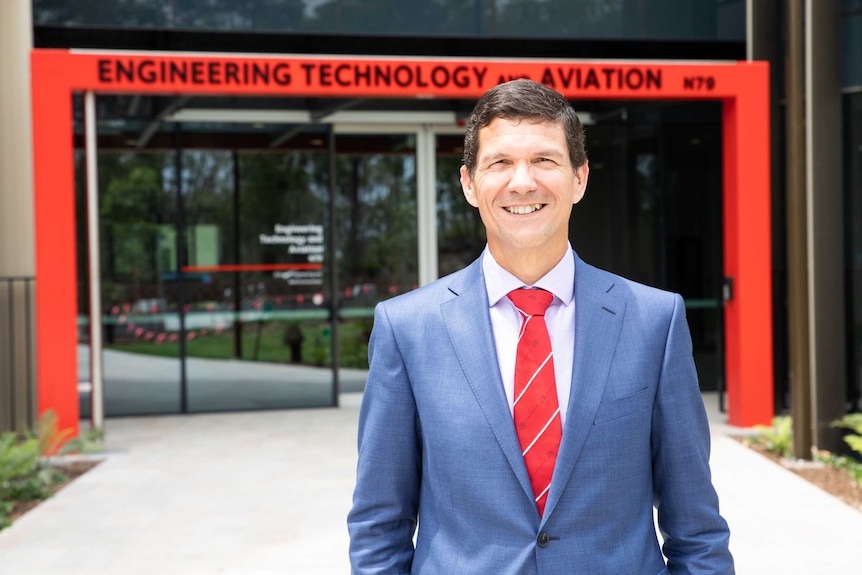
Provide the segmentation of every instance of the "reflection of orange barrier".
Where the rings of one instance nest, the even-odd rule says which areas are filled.
[[[181,271],[190,273],[240,272],[269,271],[294,270],[319,270],[323,269],[323,265],[319,263],[296,263],[292,264],[249,264],[227,265],[205,266],[183,266]]]
[[[347,57],[97,52],[35,49],[31,51],[37,292],[38,411],[56,410],[61,430],[79,425],[76,373],[76,257],[72,92],[79,91],[122,93],[320,97],[477,99],[493,85],[511,78],[524,77],[547,83],[571,99],[659,100],[702,100],[722,101],[724,124],[724,276],[733,279],[733,297],[725,305],[725,360],[729,423],[741,426],[770,423],[773,413],[771,241],[769,130],[769,70],[765,62],[651,62],[475,59],[453,58]],[[189,267],[185,271],[269,271],[218,267],[210,269]],[[287,269],[321,269],[320,264],[273,264],[319,266]]]

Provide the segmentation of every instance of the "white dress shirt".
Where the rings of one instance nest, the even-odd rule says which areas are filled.
[[[562,425],[565,425],[567,408],[572,382],[572,369],[574,352],[575,328],[574,278],[575,266],[573,253],[569,244],[569,249],[557,265],[532,286],[528,286],[498,264],[486,246],[483,255],[482,263],[489,303],[491,321],[500,372],[511,413],[514,407],[514,377],[517,342],[521,324],[521,316],[507,296],[510,291],[523,287],[532,287],[544,289],[552,293],[554,297],[545,315],[553,352],[554,370]]]

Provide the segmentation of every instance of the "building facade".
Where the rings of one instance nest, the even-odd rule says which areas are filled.
[[[0,321],[1,397],[11,397],[0,414],[12,428],[49,402],[35,382],[42,359],[29,342],[40,337],[28,289],[40,289],[36,261],[46,242],[33,248],[32,159],[19,158],[29,123],[29,48],[100,55],[97,73],[104,87],[92,102],[96,162],[87,176],[87,97],[81,92],[70,94],[73,126],[74,217],[77,339],[75,382],[81,415],[90,416],[93,397],[107,416],[333,405],[340,392],[362,390],[373,304],[453,271],[477,257],[484,245],[481,221],[462,198],[458,178],[464,120],[475,99],[460,97],[397,98],[399,84],[463,87],[483,81],[484,61],[583,62],[552,78],[560,84],[649,89],[650,74],[614,67],[614,62],[721,63],[758,59],[772,64],[771,253],[770,412],[782,412],[790,406],[786,289],[787,269],[781,88],[785,13],[782,2],[647,0],[479,0],[469,3],[432,0],[410,4],[389,1],[265,0],[243,3],[193,0],[101,2],[36,0],[6,3],[1,38],[14,44],[0,61],[3,75],[16,78],[18,97],[1,99],[0,210],[4,232],[0,276],[20,278],[0,285],[0,309],[16,310]],[[575,250],[592,264],[684,295],[702,389],[725,391],[729,352],[739,342],[727,340],[726,305],[746,280],[726,274],[726,141],[722,103],[708,99],[611,97],[603,96],[573,100],[586,126],[591,178],[587,197],[573,212],[570,237]],[[840,323],[840,358],[814,347],[814,373],[841,373],[839,381],[814,379],[815,389],[845,410],[858,409],[862,374],[862,55],[862,4],[845,0],[817,20],[839,40],[840,80],[823,97],[841,117],[837,143],[840,178],[824,193],[814,177],[812,202],[828,195],[840,210],[814,222],[839,235],[841,264],[822,271],[829,284],[814,295],[832,303],[836,281],[846,314],[812,313],[821,335]],[[166,81],[223,85],[207,93],[133,91],[131,86]],[[289,84],[295,76],[329,88],[317,94],[280,95],[263,87]],[[181,60],[188,55],[257,55],[254,62],[213,66]],[[393,94],[352,95],[350,85],[364,82],[392,86]],[[423,68],[397,64],[399,59],[441,62],[455,58],[469,64]],[[88,233],[87,182],[96,182],[98,204]],[[231,82],[262,86],[260,95],[230,90]],[[347,58],[362,65],[332,67],[328,57]],[[97,331],[102,351],[93,355],[90,340]],[[97,231],[97,258],[86,248]],[[285,58],[306,58],[284,68]]]

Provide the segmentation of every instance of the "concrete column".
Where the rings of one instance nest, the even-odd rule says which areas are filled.
[[[840,433],[829,425],[845,413],[846,393],[846,323],[844,283],[844,221],[841,74],[841,28],[839,0],[806,1],[805,23],[806,179],[808,256],[809,332],[812,421],[814,446],[835,451],[841,447]]]
[[[33,194],[30,79],[29,51],[32,47],[32,17],[30,0],[5,0],[0,3],[0,109],[0,277],[32,277],[35,272],[34,251]],[[0,281],[0,430],[31,428],[35,414],[33,381],[35,381],[33,302],[32,283],[17,280],[13,282]]]
[[[33,235],[33,188],[29,51],[32,47],[32,20],[30,0],[7,0],[0,3],[0,76],[3,80],[0,84],[0,275],[32,276],[35,269]]]

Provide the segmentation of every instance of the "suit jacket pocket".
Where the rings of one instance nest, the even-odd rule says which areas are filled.
[[[647,398],[650,388],[648,387],[627,396],[617,399],[605,402],[600,404],[598,411],[594,420],[594,425],[600,425],[623,418],[635,412]]]

